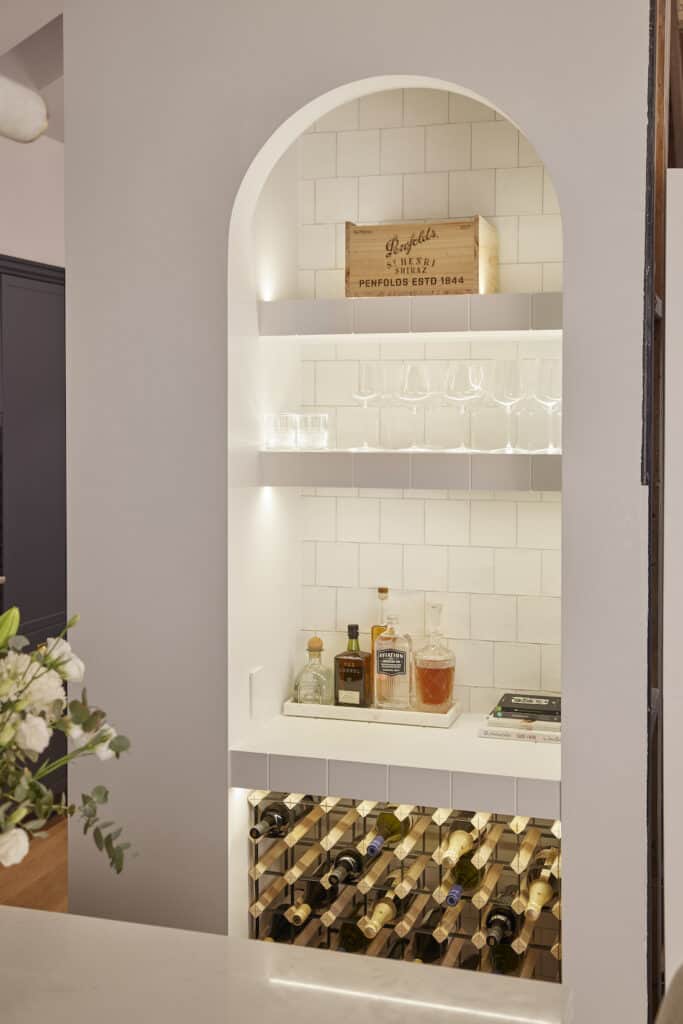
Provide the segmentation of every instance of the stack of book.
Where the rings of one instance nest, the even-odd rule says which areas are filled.
[[[479,730],[479,735],[487,738],[508,739],[535,742],[560,743],[561,738],[561,697],[536,694],[506,693],[485,719],[483,726]]]

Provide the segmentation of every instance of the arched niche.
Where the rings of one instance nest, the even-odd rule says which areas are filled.
[[[236,305],[242,305],[248,293],[262,300],[303,297],[300,289],[293,287],[284,268],[272,265],[267,252],[268,242],[260,228],[278,204],[278,184],[272,180],[279,171],[287,173],[282,161],[296,161],[295,147],[318,121],[350,103],[376,94],[404,90],[431,90],[472,101],[491,111],[491,117],[514,128],[525,142],[531,155],[520,164],[516,161],[504,161],[499,169],[512,170],[540,168],[545,180],[546,209],[531,202],[523,213],[542,215],[548,213],[559,215],[559,205],[552,182],[533,139],[527,140],[522,130],[500,105],[459,84],[415,75],[394,75],[360,80],[335,89],[311,101],[286,120],[265,142],[249,166],[236,196],[229,227],[228,256],[229,334],[238,334],[242,327]],[[561,290],[561,277],[557,276],[544,288],[542,280],[538,287],[525,290]],[[271,220],[279,221],[281,231],[285,231],[286,218],[281,208]],[[446,217],[466,216],[450,203]],[[483,164],[469,170],[496,170],[495,165]],[[429,217],[398,216],[396,220],[425,219]],[[502,291],[525,291],[519,286],[503,287]],[[504,257],[504,265],[511,266],[515,261]],[[292,197],[289,204],[291,214],[296,198]],[[465,169],[444,167],[445,172]],[[486,215],[497,216],[490,208]]]

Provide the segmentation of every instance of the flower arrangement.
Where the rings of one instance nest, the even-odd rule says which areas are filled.
[[[86,690],[82,689],[81,698],[68,700],[65,684],[82,684],[85,668],[65,638],[66,632],[75,626],[79,616],[72,618],[58,637],[50,637],[33,651],[28,651],[29,640],[19,635],[20,613],[14,606],[0,616],[0,866],[9,867],[20,863],[29,851],[31,839],[46,835],[41,830],[53,817],[78,815],[83,823],[84,834],[91,833],[97,848],[105,853],[113,870],[120,874],[130,843],[119,841],[121,832],[114,822],[100,820],[101,807],[108,802],[108,790],[100,784],[81,796],[80,804],[68,803],[63,795],[58,802],[44,780],[75,758],[94,756],[103,761],[117,757],[130,748],[130,742],[107,723],[105,711],[89,705]],[[39,760],[49,744],[54,731],[61,731],[72,741],[69,753],[55,760]]]

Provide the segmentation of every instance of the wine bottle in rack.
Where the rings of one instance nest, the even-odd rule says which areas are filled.
[[[322,885],[318,877],[307,881],[302,899],[291,907],[286,913],[287,919],[297,927],[303,926],[313,913],[326,909],[333,903],[337,896],[337,887],[333,885],[328,889]]]
[[[541,912],[550,902],[555,900],[558,894],[556,880],[553,874],[552,869],[557,854],[557,850],[549,849],[540,852],[527,872],[528,900],[525,912],[526,918],[537,921]]]
[[[519,918],[512,908],[512,904],[518,891],[516,886],[509,886],[496,900],[488,912],[485,919],[485,929],[486,943],[490,948],[504,943],[510,944],[515,937],[519,929]]]
[[[263,941],[280,943],[291,943],[297,932],[297,928],[287,917],[287,913],[290,908],[284,904],[274,910],[271,916],[269,928],[267,934],[264,936]]]
[[[446,868],[453,868],[461,857],[473,850],[474,845],[479,836],[478,830],[470,825],[464,828],[455,829],[450,832],[444,844],[435,851],[434,858],[437,863],[441,863]]]
[[[357,907],[351,916],[342,922],[339,932],[339,945],[341,949],[347,952],[352,953],[364,952],[370,943],[370,941],[359,927],[359,922],[363,916],[363,906]]]
[[[492,972],[496,974],[511,975],[515,975],[519,972],[521,961],[520,955],[515,952],[510,943],[504,942],[493,946],[489,948],[489,961],[491,965]]]
[[[460,857],[456,865],[450,872],[449,887],[444,900],[446,906],[452,907],[457,905],[464,896],[472,896],[481,883],[481,872],[473,865],[473,853],[469,852]]]
[[[381,811],[377,817],[375,825],[375,836],[369,844],[367,850],[369,856],[375,857],[384,849],[393,849],[408,835],[412,828],[413,822],[410,814],[400,819],[393,810]]]
[[[434,937],[433,932],[439,925],[442,915],[440,910],[434,909],[428,915],[415,934],[413,944],[414,961],[430,964],[440,961],[445,951],[445,942],[438,942]]]
[[[356,882],[364,869],[364,859],[356,848],[351,847],[343,849],[337,853],[332,867],[327,874],[327,879],[331,886],[337,886]]]
[[[298,819],[304,816],[307,810],[306,802],[301,802],[291,809],[284,801],[275,801],[266,805],[259,817],[258,822],[250,827],[249,836],[253,842],[257,843],[264,838],[283,838]]]
[[[382,897],[375,903],[371,913],[361,918],[358,924],[359,928],[368,939],[373,940],[385,925],[390,923],[405,909],[405,900],[398,895],[395,889],[401,878],[400,870],[391,873],[387,878],[389,887]]]

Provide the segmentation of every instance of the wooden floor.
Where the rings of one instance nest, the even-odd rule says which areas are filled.
[[[66,912],[68,908],[67,869],[67,823],[63,819],[50,828],[45,839],[32,840],[30,853],[21,864],[8,868],[0,867],[0,905],[60,912]]]

